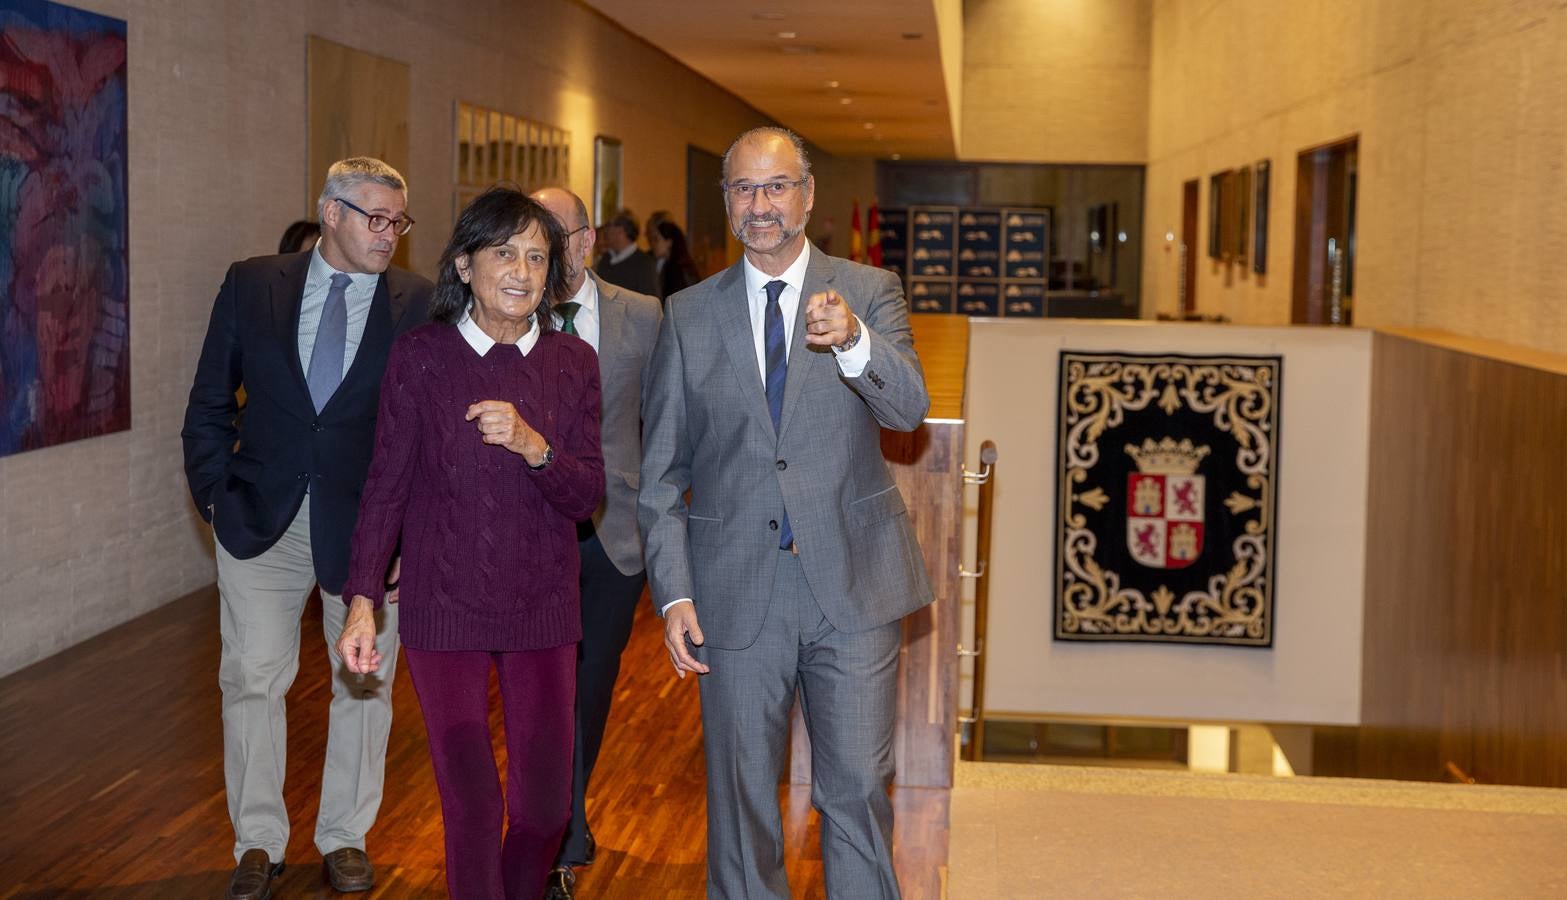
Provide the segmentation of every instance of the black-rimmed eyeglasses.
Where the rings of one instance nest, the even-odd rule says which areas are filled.
[[[415,220],[405,214],[392,218],[379,214],[369,213],[346,199],[334,198],[345,206],[367,217],[369,229],[373,232],[378,233],[385,231],[388,227],[392,227],[395,234],[399,236],[406,235],[415,224]]]

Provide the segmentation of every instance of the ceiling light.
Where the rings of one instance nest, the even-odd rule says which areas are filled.
[[[862,123],[864,129],[871,130],[875,128],[874,123],[867,121]]]
[[[840,82],[836,80],[830,80],[825,83],[825,87],[829,89],[836,89],[840,86]]]
[[[840,104],[844,105],[848,105],[853,102],[853,98],[848,96],[839,98]]]
[[[895,161],[901,160],[901,154],[897,153],[891,154],[891,159]]]
[[[797,32],[791,31],[779,31],[775,36],[780,39],[789,40],[797,38],[798,36]]]

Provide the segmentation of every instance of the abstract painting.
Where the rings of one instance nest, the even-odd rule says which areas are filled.
[[[126,22],[39,0],[9,0],[0,7],[0,457],[130,428],[128,304],[127,119]]]

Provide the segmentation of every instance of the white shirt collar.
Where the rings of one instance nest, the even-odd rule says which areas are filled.
[[[611,251],[610,256],[610,262],[613,264],[619,264],[623,262],[627,259],[639,249],[635,243],[631,243],[619,251]]]
[[[350,278],[352,286],[364,285],[366,278],[372,283],[380,276],[366,273],[346,273],[340,272],[323,259],[320,249],[320,238],[311,251],[311,259],[306,282],[313,283],[328,283],[334,274],[345,274]]]
[[[497,342],[487,334],[474,322],[468,312],[464,312],[456,326],[467,343],[480,356],[485,356]],[[531,328],[514,344],[525,358],[536,345],[540,335],[540,330],[536,316],[530,318]]]
[[[798,292],[803,294],[803,282],[809,261],[811,242],[807,240],[802,242],[802,247],[798,256],[781,275],[775,277],[767,274],[752,264],[748,257],[742,258],[748,296],[754,299],[764,290],[766,284],[775,280],[781,280]]]
[[[581,309],[596,313],[599,295],[595,274],[586,271],[583,284],[570,300],[579,304]]]

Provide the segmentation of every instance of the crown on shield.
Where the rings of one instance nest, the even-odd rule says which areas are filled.
[[[1129,444],[1125,446],[1125,452],[1132,457],[1143,474],[1191,475],[1195,473],[1203,458],[1211,452],[1208,446],[1195,446],[1190,439],[1183,439],[1177,443],[1173,438],[1166,437],[1157,442],[1151,438],[1146,438],[1140,447]]]

